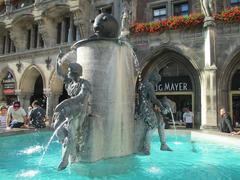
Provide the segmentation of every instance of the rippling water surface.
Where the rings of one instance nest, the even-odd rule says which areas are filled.
[[[173,152],[168,152],[160,151],[160,146],[157,134],[154,134],[152,139],[151,156],[139,156],[135,155],[122,158],[117,158],[90,164],[86,163],[75,164],[63,171],[59,172],[56,169],[61,157],[61,145],[54,139],[39,166],[39,162],[45,147],[52,133],[40,133],[36,133],[4,137],[0,137],[0,179],[40,179],[45,180],[49,179],[53,180],[70,179],[80,179],[84,180],[91,179],[115,179],[120,180],[124,179],[149,180],[155,180],[159,179],[168,180],[228,180],[240,180],[240,149],[229,147],[217,144],[198,142],[191,142],[190,136],[186,135],[177,134],[177,143],[174,135],[167,135],[167,140],[169,145],[173,150]]]

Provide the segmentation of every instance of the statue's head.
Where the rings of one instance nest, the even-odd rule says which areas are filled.
[[[152,83],[156,84],[161,81],[161,76],[157,71],[153,71],[149,76],[148,80],[151,82],[154,82]]]
[[[95,35],[100,38],[117,38],[118,36],[119,30],[119,26],[117,21],[112,15],[105,13],[101,13],[96,17],[94,21],[93,28]]]
[[[69,63],[68,70],[68,74],[67,74],[69,78],[73,79],[74,78],[82,76],[82,66],[80,64],[76,63]]]

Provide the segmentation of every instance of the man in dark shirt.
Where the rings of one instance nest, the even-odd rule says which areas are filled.
[[[232,121],[230,115],[226,112],[225,108],[221,108],[220,111],[220,116],[221,118],[219,124],[219,128],[221,132],[230,133],[234,131],[232,124]]]
[[[44,121],[46,113],[46,112],[42,107],[41,108],[39,103],[36,99],[32,104],[33,108],[30,113],[29,115],[30,125],[34,127],[35,128],[45,128],[46,126]]]

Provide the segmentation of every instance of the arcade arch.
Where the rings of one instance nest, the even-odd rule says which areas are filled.
[[[200,127],[201,123],[201,119],[200,115],[201,109],[200,80],[200,76],[197,70],[187,57],[173,50],[168,49],[164,49],[157,55],[150,58],[143,68],[142,73],[143,79],[147,77],[153,71],[158,71],[162,77],[162,79],[156,87],[156,94],[158,98],[166,96],[176,103],[175,117],[177,121],[182,120],[183,107],[190,107],[194,113],[196,118],[195,119],[195,127]]]
[[[233,126],[236,127],[240,122],[240,85],[239,81],[240,75],[240,52],[238,49],[234,54],[234,56],[228,58],[223,65],[222,69],[219,72],[219,79],[218,83],[219,97],[218,109],[221,107],[225,107],[230,113],[231,116],[233,120]]]
[[[35,66],[31,66],[25,71],[20,82],[20,84],[19,88],[21,91],[21,98],[19,98],[20,102],[22,100],[23,107],[26,109],[31,103],[34,100],[38,100],[45,109],[46,105],[46,97],[43,90],[44,90],[46,86],[45,83],[45,79],[43,75],[39,69]]]

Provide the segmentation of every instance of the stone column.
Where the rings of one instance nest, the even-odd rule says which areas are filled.
[[[68,43],[73,42],[73,18],[74,17],[70,16],[70,25],[68,31]]]
[[[8,47],[9,45],[9,31],[7,31],[5,43],[5,54],[7,54],[9,49]]]
[[[201,92],[201,129],[213,129],[217,128],[217,98],[216,79],[216,74],[217,68],[213,66],[211,67],[205,68],[202,73]]]
[[[43,42],[44,40],[44,47],[50,47],[57,42],[56,41],[56,40],[52,38],[55,37],[56,32],[52,30],[54,29],[53,28],[52,26],[53,22],[49,19],[44,19],[40,17],[34,20],[38,23],[38,32],[40,37],[41,35]],[[40,39],[39,37],[38,39]]]
[[[47,95],[47,107],[49,108],[48,112],[49,116],[48,114],[49,122],[50,126],[53,122],[52,121],[53,114],[54,112],[54,110],[59,103],[59,98],[62,93],[60,92],[51,92],[51,95],[50,93],[48,97]]]
[[[27,110],[29,105],[30,105],[30,100],[32,93],[30,92],[22,92],[21,89],[17,89],[16,91],[15,89],[15,95],[17,95],[18,102],[19,100],[20,102],[22,107],[26,110]]]
[[[85,38],[87,38],[87,24],[85,18],[85,16],[82,11],[78,10],[74,10],[76,11],[73,11],[74,19],[74,23],[76,27],[77,31],[76,33],[77,33],[76,39],[78,40]]]
[[[35,43],[35,37],[36,33],[35,35],[35,29],[34,24],[31,29],[31,34],[30,45],[30,49],[36,48],[34,47]]]
[[[30,104],[30,99],[33,93],[31,92],[25,92],[25,94],[23,103],[22,107],[26,110],[26,113]]]
[[[78,26],[76,26],[76,41],[79,41],[81,38],[80,31]]]
[[[61,44],[65,42],[65,35],[66,27],[66,23],[64,19],[62,21],[61,27],[62,25],[61,32]]]
[[[205,38],[204,47],[204,68],[202,73],[201,92],[201,128],[204,129],[213,129],[217,128],[217,93],[216,74],[217,68],[215,64],[216,64],[216,53],[215,49],[216,47],[215,42],[215,38],[216,30],[215,25],[214,18],[210,16],[210,17],[206,16],[208,17],[205,17],[204,28],[204,34]]]
[[[21,93],[21,89],[17,89],[15,90],[15,94],[17,97],[18,101],[23,102],[23,94]]]
[[[47,98],[46,107],[46,115],[49,120],[52,118],[53,112],[53,105],[52,94],[51,89],[44,89],[44,94],[45,94]]]
[[[11,13],[11,9],[12,11],[11,6],[10,0],[5,0],[6,11],[6,15],[7,14]]]

